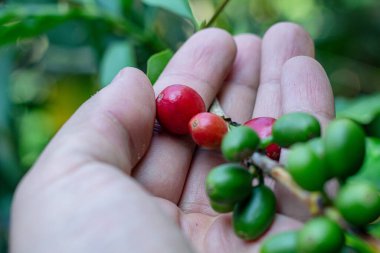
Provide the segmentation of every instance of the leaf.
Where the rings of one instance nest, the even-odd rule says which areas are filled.
[[[362,167],[359,172],[355,175],[349,178],[349,180],[357,180],[364,181],[362,180],[368,181],[374,184],[380,192],[380,139],[376,138],[367,138],[366,149],[366,156],[365,161]]]
[[[115,0],[109,1],[111,0],[95,0],[95,1],[98,6],[98,7],[102,8],[107,11],[108,11],[113,14],[120,15],[122,14],[122,5],[121,0]]]
[[[15,41],[21,38],[25,38],[34,36],[46,31],[55,26],[63,22],[69,18],[69,12],[65,10],[60,11],[53,5],[38,5],[44,9],[40,9],[31,6],[27,7],[14,6],[4,7],[0,12],[0,26],[2,27],[0,30],[0,45]]]
[[[352,100],[348,100],[343,98],[337,98],[336,101],[337,117],[340,118],[344,117],[345,118],[349,118],[354,120],[362,124],[367,124],[371,122],[378,113],[380,113],[380,93],[376,93],[378,94],[374,94],[360,97]]]
[[[14,51],[12,47],[4,47],[0,49],[0,80],[2,80],[0,83],[0,193],[3,188],[12,189],[16,186],[21,176],[19,168],[16,145],[17,138],[16,134],[16,130],[13,124],[11,114],[13,110],[10,96],[9,87],[11,87],[10,82],[10,78],[13,68]]]
[[[173,55],[173,53],[170,49],[166,49],[166,50],[160,52],[153,55],[148,59],[147,66],[147,75],[150,80],[152,84],[154,84],[162,72]]]
[[[27,168],[31,167],[43,150],[47,144],[54,134],[54,128],[53,119],[49,113],[40,109],[35,109],[28,112],[20,116],[19,123],[19,138],[20,136],[19,144],[20,162]]]
[[[8,119],[9,113],[11,109],[11,102],[9,97],[10,77],[12,72],[14,52],[12,48],[8,47],[0,48],[0,76],[1,80],[0,85],[0,129],[7,128],[9,124]]]
[[[133,0],[82,0],[71,0],[71,2],[74,2],[80,4],[84,6],[88,6],[89,8],[93,8],[94,6],[112,14],[117,15],[121,15],[123,11],[123,10],[131,8],[133,4]]]
[[[14,42],[20,39],[32,37],[41,34],[62,23],[69,20],[100,21],[111,30],[116,30],[132,39],[142,42],[145,38],[140,27],[136,26],[128,17],[122,18],[116,15],[111,15],[106,11],[104,11],[100,8],[77,8],[68,6],[65,4],[31,4],[7,5],[0,9],[0,46],[5,44]]]
[[[136,66],[136,58],[134,49],[132,45],[127,41],[121,41],[115,42],[108,47],[105,53],[101,62],[100,71],[100,78],[102,87],[108,85],[119,71],[123,68],[128,66],[132,67]]]
[[[162,8],[169,11],[174,13],[180,16],[182,16],[191,20],[194,20],[193,16],[188,0],[173,0],[169,1],[165,0],[143,0],[143,4],[144,3],[151,6]]]

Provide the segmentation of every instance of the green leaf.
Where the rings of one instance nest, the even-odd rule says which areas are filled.
[[[169,0],[171,1],[165,0],[143,0],[143,4],[144,3],[151,6],[163,8],[164,9],[174,13],[180,16],[182,16],[191,20],[194,20],[193,16],[188,0]]]
[[[160,52],[153,55],[148,59],[147,66],[147,75],[150,80],[152,84],[154,84],[162,72],[173,55],[173,53],[170,49],[166,49],[166,50]]]
[[[349,100],[344,98],[337,98],[336,103],[337,117],[340,118],[344,117],[345,118],[349,118],[354,120],[362,124],[367,124],[371,122],[378,113],[380,113],[380,93],[376,93],[378,94],[374,94],[366,96],[361,96],[361,97]]]
[[[38,5],[44,9],[38,9],[37,6],[32,6],[24,7],[12,5],[3,8],[0,12],[0,26],[2,27],[0,30],[0,45],[15,41],[19,39],[24,38],[31,37],[39,34],[65,21],[69,16],[69,12],[65,10],[61,11],[58,10],[55,5]]]
[[[380,139],[376,138],[367,138],[366,149],[366,154],[365,161],[362,167],[358,173],[349,179],[350,180],[355,180],[368,181],[374,184],[380,192]]]
[[[132,45],[127,41],[121,41],[123,42],[117,41],[119,42],[115,42],[108,47],[105,53],[101,62],[100,71],[100,78],[102,87],[103,87],[109,84],[115,76],[122,68],[127,67],[132,67],[136,66],[136,58],[134,49]]]
[[[126,35],[130,38],[138,41],[142,43],[147,43],[145,39],[146,34],[128,18],[121,18],[116,15],[112,15],[100,8],[77,8],[68,6],[65,4],[31,4],[15,5],[7,5],[3,8],[0,8],[0,46],[5,44],[14,42],[20,39],[36,36],[47,31],[56,26],[70,20],[100,21],[112,30],[118,31],[119,34]],[[155,47],[155,43],[151,46]]]
[[[99,7],[107,11],[108,11],[113,14],[120,15],[122,14],[122,5],[121,0],[111,0],[113,1],[107,0],[95,0],[95,1],[98,6]]]
[[[16,145],[17,138],[16,133],[16,129],[12,121],[13,106],[10,97],[9,87],[11,87],[10,82],[10,78],[13,68],[14,51],[12,47],[4,47],[0,49],[0,80],[2,80],[0,83],[0,192],[2,188],[14,189],[21,177],[21,172],[19,168]]]
[[[8,121],[9,113],[11,109],[11,102],[9,98],[10,77],[12,72],[13,64],[14,52],[12,48],[8,47],[4,47],[0,49],[0,76],[1,80],[0,85],[0,130],[8,127]]]

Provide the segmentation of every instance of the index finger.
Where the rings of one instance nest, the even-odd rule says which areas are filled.
[[[226,32],[219,29],[206,29],[195,34],[181,47],[171,60],[158,80],[154,87],[156,96],[165,88],[173,84],[183,84],[192,88],[200,94],[208,108],[220,89],[227,74],[229,73],[236,55],[236,47],[233,38]],[[165,198],[176,203],[180,198],[184,184],[192,158],[195,145],[186,137],[181,137],[170,135],[164,132],[160,132],[155,134],[151,144],[150,149],[145,158],[133,172],[138,181],[156,196]]]

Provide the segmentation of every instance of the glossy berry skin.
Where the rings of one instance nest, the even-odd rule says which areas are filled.
[[[297,253],[335,253],[339,252],[343,249],[345,240],[344,234],[342,229],[333,221],[325,217],[319,217],[308,221],[300,231],[297,240]]]
[[[205,103],[199,94],[194,90],[188,86],[179,84],[175,84],[167,87],[159,94],[156,100],[156,115],[157,119],[162,127],[171,133],[180,135],[189,133],[188,124],[192,117],[199,113],[206,111]]]
[[[310,191],[318,191],[322,189],[324,185],[328,178],[328,172],[323,159],[322,160],[311,147],[306,143],[297,143],[291,147],[288,157],[286,167],[287,170],[291,175],[294,180],[300,186],[304,189]]]
[[[292,253],[296,252],[296,244],[298,233],[298,231],[285,231],[287,232],[283,232],[267,237],[261,245],[260,252],[261,253]]]
[[[215,202],[211,200],[210,201],[210,205],[214,211],[218,212],[219,213],[228,213],[232,211],[234,207],[235,203],[221,203]]]
[[[241,238],[245,240],[254,240],[258,238],[266,232],[273,222],[275,217],[276,211],[276,198],[274,194],[271,189],[264,185],[259,185],[254,187],[253,186],[250,196],[235,205],[233,212],[233,225],[235,233]]]
[[[366,140],[365,134],[362,128],[354,122],[348,119],[336,119],[331,122],[327,128],[325,137],[324,138],[324,145],[326,162],[330,170],[330,174],[339,178],[346,178],[357,173],[364,161]]]
[[[251,127],[252,129],[256,131],[256,132],[262,140],[263,139],[270,137],[272,134],[272,125],[275,123],[276,119],[269,117],[260,117],[249,120],[244,125]],[[272,159],[278,161],[280,157],[281,147],[276,144],[272,143],[265,149],[266,153],[267,156]]]
[[[212,113],[207,112],[203,112],[196,115],[190,120],[189,125],[190,133],[195,143],[202,147],[212,149],[219,148],[223,139],[224,135],[228,132],[228,128],[227,124],[224,119],[217,115]]]
[[[305,142],[313,138],[320,136],[321,132],[320,124],[318,120],[313,116],[309,114],[301,112],[294,112],[282,116],[273,124],[272,133],[273,137],[273,141],[282,147],[289,147],[294,144],[300,142]]]
[[[212,169],[209,173],[206,178],[206,190],[210,201],[214,203],[213,207],[216,206],[233,206],[237,202],[242,200],[250,194],[251,190],[252,183],[253,177],[251,173],[246,169],[240,165],[235,163],[226,163],[218,166]]]
[[[225,135],[222,142],[221,149],[223,155],[228,161],[239,162],[247,158],[252,155],[257,148],[260,142],[260,139],[257,134],[254,130],[247,126],[240,126],[234,128]]]
[[[365,226],[377,219],[380,215],[380,193],[375,186],[368,182],[364,181],[363,182],[359,181],[360,182],[350,182],[343,186],[340,190],[335,200],[335,203],[339,211],[345,220],[351,224],[358,227]]]

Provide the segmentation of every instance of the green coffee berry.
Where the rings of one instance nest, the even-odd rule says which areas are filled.
[[[253,153],[258,147],[260,140],[256,132],[249,127],[245,126],[240,126],[233,129],[224,136],[221,147],[222,152],[224,156],[227,160],[237,162],[247,158],[253,154]]]
[[[324,162],[314,151],[310,146],[304,143],[293,145],[289,153],[286,168],[293,178],[297,183],[299,185],[306,190],[311,191],[317,191],[322,189],[327,179],[327,169]]]
[[[321,132],[320,124],[318,120],[313,116],[309,114],[301,112],[292,113],[286,114],[279,118],[274,124],[272,129],[272,133],[274,142],[283,147],[288,147],[296,143],[301,142],[305,142],[312,138],[320,136]]]
[[[326,131],[326,134],[324,138],[324,143],[326,163],[331,171],[330,174],[339,178],[345,178],[354,174],[359,170],[363,163],[365,154],[365,134],[361,127],[352,121],[347,119],[337,119],[330,123]]]
[[[233,224],[235,232],[238,236],[245,240],[254,240],[261,236],[270,226],[275,218],[276,208],[276,199],[274,194],[271,189],[270,189],[264,185],[259,185],[252,188],[251,195],[247,198],[236,205],[233,211]]]
[[[363,226],[367,225],[378,218],[380,215],[380,192],[373,185],[368,182],[349,182],[340,189],[336,198],[335,203],[339,211],[346,221],[353,225],[358,226]]]
[[[207,176],[206,181],[206,189],[209,199],[214,203],[214,207],[219,206],[219,207],[226,206],[231,206],[237,202],[242,200],[250,194],[252,185],[253,175],[246,169],[238,164],[229,163],[227,164],[223,164],[212,169]]]
[[[345,239],[343,231],[335,222],[325,217],[319,217],[308,221],[300,231],[297,240],[297,253],[336,253],[341,251],[344,245]]]
[[[298,233],[298,231],[288,231],[280,233],[267,237],[262,244],[260,249],[260,253],[295,253],[296,251],[296,245]]]

